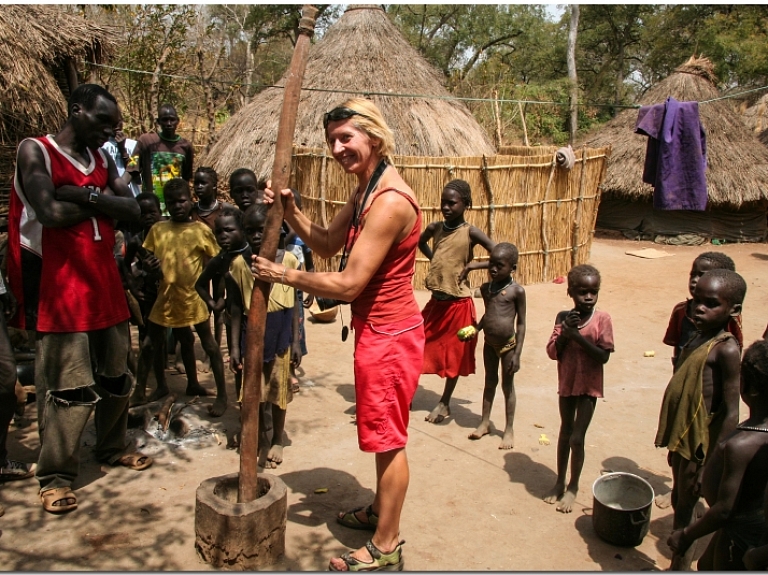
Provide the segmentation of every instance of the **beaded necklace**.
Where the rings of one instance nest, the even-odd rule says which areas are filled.
[[[469,224],[465,221],[452,228],[445,223],[447,222],[443,222],[443,229],[446,231],[453,231],[462,227]]]
[[[203,216],[208,215],[214,211],[215,211],[219,204],[218,198],[216,199],[213,204],[210,208],[203,208],[198,200],[196,204],[199,214]]]
[[[493,288],[493,282],[490,283],[488,290],[490,295],[494,295],[499,293],[506,289],[508,287],[514,282],[513,278],[510,278],[509,282],[502,287],[494,291]]]
[[[763,423],[763,427],[748,425],[747,425],[743,423],[737,426],[737,429],[742,430],[754,431],[763,432],[768,432],[768,428],[765,427],[765,425],[768,425],[767,423]]]

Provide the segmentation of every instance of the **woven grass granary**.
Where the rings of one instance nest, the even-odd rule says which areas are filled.
[[[319,148],[325,145],[322,118],[325,113],[352,95],[366,95],[378,106],[395,135],[396,155],[446,156],[494,155],[495,149],[489,137],[462,102],[443,98],[450,96],[439,74],[403,37],[380,6],[352,5],[310,50],[298,111],[294,141],[297,145]],[[198,165],[209,165],[215,168],[223,183],[236,168],[246,167],[254,170],[260,178],[271,174],[283,93],[282,88],[267,88],[257,95],[222,126],[216,143],[197,161]],[[414,95],[409,97],[379,95],[387,93]],[[278,85],[286,85],[284,76]]]
[[[597,227],[623,231],[627,236],[653,239],[663,243],[704,243],[714,238],[729,241],[763,241],[766,236],[766,205],[768,198],[768,150],[745,125],[729,100],[716,100],[721,95],[716,86],[712,63],[707,58],[692,58],[652,88],[640,100],[641,105],[661,104],[670,96],[679,101],[698,101],[700,117],[707,139],[707,180],[708,206],[705,212],[655,210],[652,206],[653,187],[641,181],[648,138],[634,133],[638,113],[636,109],[625,110],[584,141],[588,147],[613,146],[597,219]]]

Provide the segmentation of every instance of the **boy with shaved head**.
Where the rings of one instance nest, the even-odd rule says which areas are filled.
[[[657,447],[667,447],[669,451],[668,459],[673,475],[672,503],[674,510],[674,530],[680,530],[690,525],[694,517],[694,508],[698,502],[702,471],[708,455],[718,443],[735,430],[737,424],[740,383],[740,347],[733,334],[726,331],[727,324],[740,314],[747,286],[741,276],[731,270],[715,269],[704,273],[698,281],[693,292],[693,319],[697,332],[683,348],[677,360],[674,374],[665,391],[655,443]],[[694,547],[685,553],[674,553],[671,570],[688,570]]]

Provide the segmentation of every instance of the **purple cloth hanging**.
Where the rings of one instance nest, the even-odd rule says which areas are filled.
[[[670,96],[664,104],[641,107],[638,114],[635,133],[648,136],[643,181],[654,186],[653,206],[657,209],[670,210],[689,210],[702,211],[706,209],[708,197],[706,179],[706,135],[699,119],[698,102],[679,102]]]

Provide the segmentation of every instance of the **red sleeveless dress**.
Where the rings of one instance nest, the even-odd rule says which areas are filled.
[[[384,193],[393,192],[405,197],[417,212],[417,219],[410,234],[400,242],[392,245],[384,260],[363,291],[351,304],[352,326],[355,333],[355,355],[354,364],[356,399],[356,416],[359,445],[362,451],[378,453],[405,447],[408,437],[409,407],[418,384],[423,362],[424,340],[423,318],[415,298],[411,282],[415,267],[416,251],[421,230],[422,217],[417,203],[408,195],[392,187],[375,193],[367,210],[362,212],[360,230],[365,224],[365,217],[374,201]],[[351,239],[353,246],[359,231]]]

